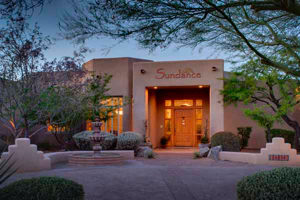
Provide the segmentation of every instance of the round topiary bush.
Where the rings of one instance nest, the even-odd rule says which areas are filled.
[[[281,200],[300,200],[300,168],[289,168],[285,167],[281,168],[274,169],[270,171],[266,171],[260,172],[250,176],[244,177],[237,185],[237,194],[239,200]]]
[[[121,134],[120,134],[117,139],[117,149],[122,150],[137,150],[138,146],[140,145],[143,140],[142,136],[138,133],[132,132],[125,132]]]
[[[213,135],[211,139],[211,145],[212,147],[221,145],[223,151],[228,151],[239,152],[241,147],[240,146],[240,138],[236,135],[230,132],[218,132]]]
[[[0,189],[0,199],[15,200],[73,200],[84,200],[84,193],[83,186],[73,181],[62,178],[56,177],[41,177],[39,178],[25,179],[12,183],[7,186]]]
[[[74,135],[73,138],[76,144],[79,148],[81,150],[92,150],[92,146],[90,140],[90,136],[94,135],[93,134],[93,131],[83,131]],[[110,133],[106,133],[107,135],[105,138],[104,142],[101,144],[102,148],[102,150],[112,150],[116,148],[117,140],[117,136],[114,135]]]

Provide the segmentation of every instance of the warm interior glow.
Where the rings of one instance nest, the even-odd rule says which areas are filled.
[[[155,85],[154,89],[158,89],[157,85],[156,87]]]
[[[197,86],[200,88],[203,88],[203,86],[201,85]]]

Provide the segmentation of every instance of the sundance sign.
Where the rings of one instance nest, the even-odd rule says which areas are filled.
[[[164,68],[160,68],[156,70],[156,74],[155,78],[158,79],[186,79],[186,78],[190,79],[190,78],[194,79],[201,78],[201,74],[199,73],[195,73],[191,68],[179,69],[178,70],[178,71],[174,73],[175,72],[171,73],[165,72]]]

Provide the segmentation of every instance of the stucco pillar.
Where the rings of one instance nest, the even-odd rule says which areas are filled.
[[[134,85],[134,87],[133,94],[134,92],[133,98],[134,96],[133,103],[133,119],[134,117],[133,124],[133,131],[134,131],[143,135],[145,135],[145,130],[146,112],[146,104],[145,106],[146,100],[146,88],[144,87],[135,87]]]
[[[223,82],[218,83],[221,84],[219,87],[211,86],[210,91],[210,136],[211,136],[217,132],[222,131],[224,131],[224,113],[223,98],[221,94],[220,96],[220,89],[223,88],[223,84]]]

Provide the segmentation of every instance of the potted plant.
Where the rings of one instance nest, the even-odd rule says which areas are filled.
[[[160,140],[161,149],[162,148],[166,148],[166,147],[168,140],[166,136],[163,136]]]

